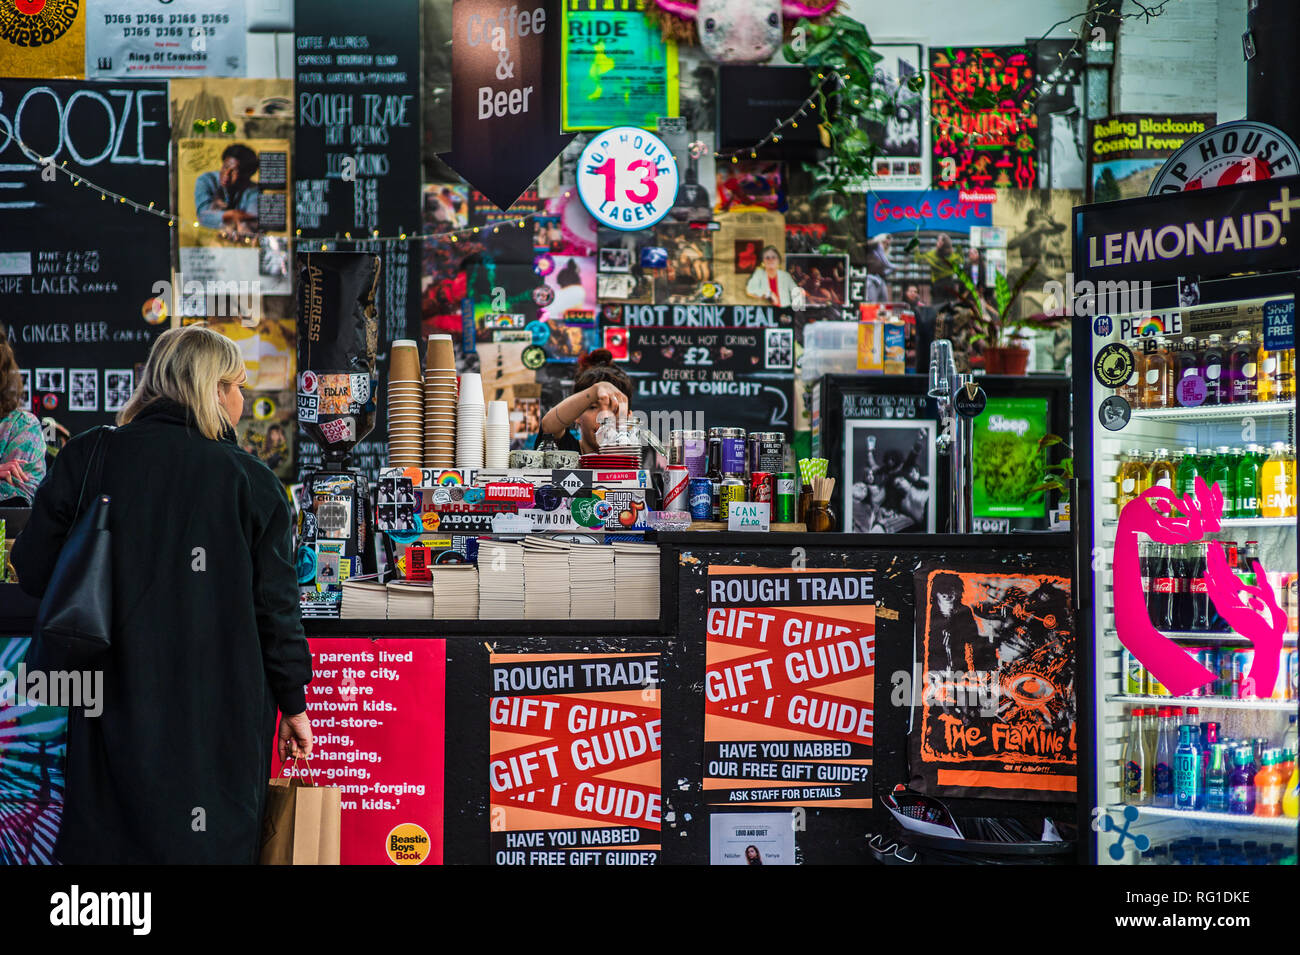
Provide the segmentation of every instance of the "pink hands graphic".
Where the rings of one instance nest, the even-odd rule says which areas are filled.
[[[1218,675],[1198,663],[1174,642],[1160,633],[1151,622],[1142,590],[1138,543],[1140,532],[1159,543],[1174,545],[1196,542],[1221,529],[1223,496],[1218,484],[1208,487],[1202,478],[1197,477],[1192,495],[1180,499],[1168,488],[1158,487],[1150,488],[1124,506],[1120,513],[1113,558],[1113,580],[1116,626],[1120,642],[1175,696],[1181,696],[1216,679]]]
[[[1267,583],[1263,566],[1257,560],[1252,569],[1258,582],[1254,585],[1244,584],[1230,568],[1220,546],[1212,546],[1209,551],[1207,565],[1207,588],[1210,600],[1232,629],[1249,640],[1255,651],[1249,673],[1244,683],[1241,695],[1268,698],[1276,684],[1286,619]]]

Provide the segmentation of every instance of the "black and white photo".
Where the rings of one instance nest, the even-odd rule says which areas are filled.
[[[98,370],[92,368],[70,369],[69,411],[94,412],[99,411],[98,378]]]
[[[794,352],[793,341],[794,329],[787,329],[767,328],[765,332],[765,366],[767,370],[787,370],[793,367]]]
[[[134,371],[130,369],[106,369],[104,373],[105,382],[104,395],[104,412],[116,412],[122,409],[129,400],[134,389]]]
[[[935,533],[936,421],[922,419],[845,421],[845,445],[843,509],[845,528],[855,533]]]

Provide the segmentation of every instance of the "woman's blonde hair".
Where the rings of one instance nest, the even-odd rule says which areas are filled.
[[[119,413],[117,423],[122,426],[131,421],[148,405],[159,398],[169,399],[186,407],[198,429],[206,438],[217,440],[226,428],[235,426],[218,400],[218,386],[238,381],[245,368],[239,348],[232,340],[205,326],[192,325],[165,331],[155,342],[151,349],[142,377],[129,401]]]

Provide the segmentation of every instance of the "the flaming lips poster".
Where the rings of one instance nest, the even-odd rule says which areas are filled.
[[[779,805],[870,808],[874,701],[875,613],[871,570],[825,569],[792,570],[752,567],[710,566],[708,575],[704,788],[709,804],[734,806]]]
[[[1076,703],[1074,687],[1075,643],[1068,577],[929,565],[917,571],[917,616],[922,656],[921,718],[911,736],[911,766],[915,785],[938,795],[1071,801],[1075,798],[1077,770]]]
[[[490,757],[489,765],[491,848],[495,865],[656,865],[660,856],[661,798],[660,654],[538,654],[491,654]]]

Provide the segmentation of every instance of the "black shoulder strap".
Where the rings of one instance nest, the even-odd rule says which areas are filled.
[[[106,425],[98,429],[95,442],[79,494],[77,508],[72,522],[74,526],[82,513],[87,488],[93,472],[94,476],[94,485],[97,493],[102,484],[102,471],[104,457],[106,453],[105,444],[107,437],[107,433],[116,430],[113,426]]]

